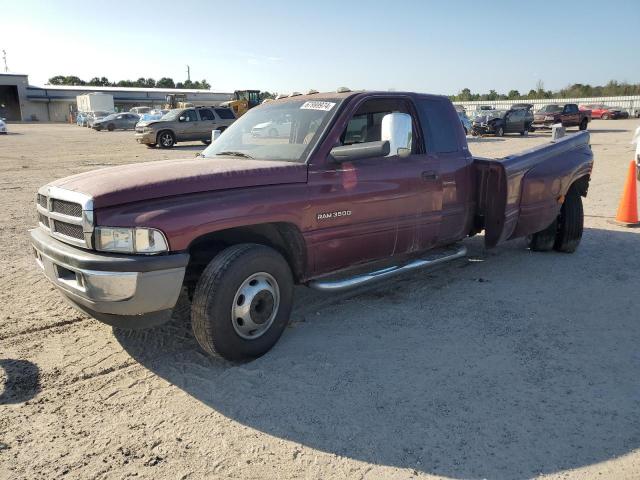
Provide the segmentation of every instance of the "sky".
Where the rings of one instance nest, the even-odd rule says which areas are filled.
[[[191,67],[191,80],[207,79],[214,91],[257,89],[280,93],[313,89],[329,91],[344,85],[352,89],[404,90],[453,95],[465,87],[482,94],[492,89],[505,93],[513,88],[526,93],[542,79],[545,89],[556,90],[573,83],[604,84],[612,79],[640,84],[640,43],[638,39],[639,1],[594,0],[525,2],[500,0],[411,1],[407,0],[221,1],[171,0],[98,2],[3,0],[0,4],[0,48],[7,51],[7,63],[11,72],[28,74],[32,85],[43,85],[53,75],[75,75],[85,79],[107,76],[110,80],[171,77],[177,82],[186,79],[186,64]]]

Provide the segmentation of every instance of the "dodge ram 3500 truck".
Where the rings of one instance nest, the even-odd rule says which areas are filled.
[[[573,252],[581,240],[583,224],[582,199],[587,193],[593,160],[587,131],[502,159],[474,158],[469,151],[464,132],[452,103],[445,97],[412,93],[343,91],[284,98],[256,107],[237,120],[197,158],[125,165],[84,173],[51,182],[38,191],[36,205],[40,225],[31,231],[35,260],[46,276],[76,307],[103,322],[123,328],[144,328],[167,322],[183,288],[191,299],[191,320],[195,337],[205,351],[234,360],[261,356],[275,344],[287,324],[291,310],[294,283],[332,292],[464,256],[461,240],[483,231],[487,248],[516,237],[527,237],[531,250]],[[291,122],[288,136],[280,138],[254,136],[252,127],[285,117]]]

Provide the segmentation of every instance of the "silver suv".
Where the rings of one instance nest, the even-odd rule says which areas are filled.
[[[137,124],[135,130],[135,137],[137,142],[152,148],[157,145],[163,148],[172,148],[177,142],[188,141],[201,141],[208,145],[211,141],[212,129],[224,130],[236,120],[234,113],[230,108],[222,107],[189,107],[171,110],[158,120],[142,121]]]

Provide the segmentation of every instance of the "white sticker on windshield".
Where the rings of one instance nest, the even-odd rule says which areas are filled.
[[[326,111],[330,111],[334,107],[336,103],[332,102],[318,101],[306,101],[299,109],[306,109]]]

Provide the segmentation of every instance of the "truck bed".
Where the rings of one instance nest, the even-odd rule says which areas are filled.
[[[492,247],[503,241],[533,234],[549,226],[558,215],[565,196],[574,182],[581,195],[585,195],[593,164],[593,156],[589,142],[589,132],[580,132],[562,138],[557,141],[498,159],[474,157],[474,163],[476,170],[478,212],[477,227],[485,230],[485,246]]]

